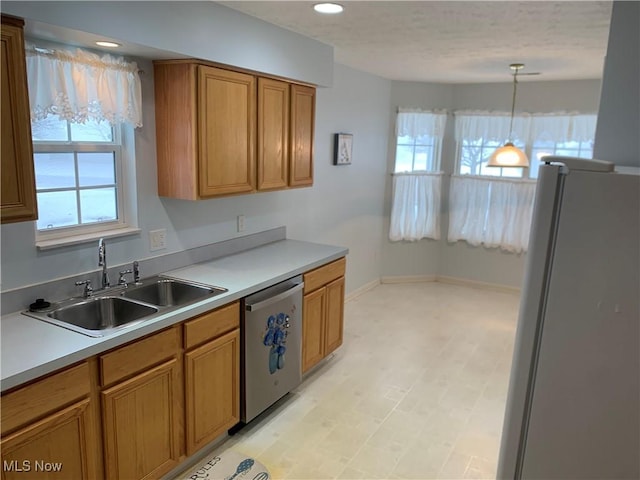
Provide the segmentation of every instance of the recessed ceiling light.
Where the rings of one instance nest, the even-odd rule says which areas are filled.
[[[120,47],[121,45],[117,43],[108,41],[96,41],[95,43],[100,46],[104,47],[115,48]]]
[[[335,3],[319,3],[314,5],[313,9],[317,12],[325,14],[335,14],[340,13],[344,10],[343,6]]]

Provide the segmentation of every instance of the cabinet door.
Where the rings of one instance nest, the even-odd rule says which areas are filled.
[[[326,303],[325,300],[325,289],[324,287],[303,296],[303,320],[302,343],[302,371],[303,373],[315,365],[324,358],[324,350],[325,338],[324,323]]]
[[[192,454],[239,422],[239,330],[237,329],[185,354],[185,379],[187,456]]]
[[[198,66],[198,113],[199,127],[198,131],[199,147],[199,193],[201,197],[247,192],[255,190],[255,148],[256,96],[255,78],[251,75],[205,66]]]
[[[342,344],[343,337],[344,302],[345,278],[341,277],[326,286],[326,299],[325,350],[325,356],[332,352]]]
[[[289,186],[308,186],[313,184],[313,153],[315,110],[315,88],[291,84],[291,128],[290,169]]]
[[[110,479],[140,479],[157,478],[175,467],[178,463],[181,451],[181,434],[180,429],[183,404],[180,385],[181,377],[181,363],[175,358],[102,392],[103,418],[103,430],[105,450],[105,463],[106,477]]]
[[[281,189],[287,187],[289,158],[288,151],[289,125],[289,83],[263,78],[258,78],[258,170],[257,189],[262,190]]]
[[[98,477],[95,470],[96,456],[100,453],[91,442],[93,430],[90,419],[89,399],[85,399],[69,407],[59,411],[2,439],[1,445],[2,455],[2,479],[87,479]]]
[[[1,219],[3,223],[32,220],[37,219],[31,132],[25,61],[22,21],[2,16],[0,60],[1,96],[0,102],[1,118],[1,191]]]

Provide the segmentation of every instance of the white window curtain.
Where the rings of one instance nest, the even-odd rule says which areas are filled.
[[[596,125],[597,116],[593,114],[555,112],[553,113],[522,113],[514,116],[512,140],[518,140],[526,144],[541,140],[552,141],[557,143],[572,141],[582,142],[593,139]],[[469,111],[456,111],[455,116],[455,138],[457,142],[481,140],[503,142],[509,138],[510,114],[505,112]]]
[[[471,141],[494,141],[502,143],[509,139],[511,118],[510,113],[496,112],[459,111],[455,113],[455,140],[460,143],[462,140]],[[516,115],[513,120],[513,129],[512,140],[517,141],[526,142],[529,136],[531,121],[531,115]]]
[[[393,196],[389,237],[391,241],[398,241],[402,240],[415,241],[425,238],[440,239],[439,221],[442,172],[430,173],[421,173],[401,173],[393,175]]]
[[[446,124],[447,114],[442,110],[430,111],[408,108],[399,108],[396,121],[396,135],[399,143],[401,137],[409,137],[413,139],[428,139],[430,153],[413,148],[414,170],[406,173],[395,173],[393,177],[393,193],[389,235],[390,241],[416,241],[423,238],[440,239],[439,221],[442,173],[435,171],[416,170],[414,165],[426,165],[435,170],[440,163],[440,147]],[[431,155],[431,161],[416,161],[417,155]],[[394,171],[399,172],[399,159],[397,151]]]
[[[403,108],[399,108],[396,123],[396,136],[405,136],[416,137],[425,136],[438,137],[443,138],[447,116],[445,111],[424,111],[417,109]]]
[[[89,119],[97,121],[106,121],[113,125],[121,123],[128,123],[136,127],[142,126],[142,112],[141,85],[137,64],[107,54],[100,56],[79,48],[74,52],[59,50],[51,50],[28,45],[26,50],[29,93],[32,120],[41,120],[52,114],[74,123],[84,123]]]
[[[451,177],[449,205],[449,221],[448,242],[464,240],[473,245],[483,245],[487,247],[497,247],[510,252],[519,253],[527,251],[532,216],[536,182],[528,180],[514,180],[464,175],[460,176]]]
[[[592,140],[594,137],[597,119],[597,115],[593,114],[563,113],[556,113],[552,114],[537,114],[532,117],[529,137],[532,142],[541,141],[553,141],[554,143],[573,142],[584,142]]]

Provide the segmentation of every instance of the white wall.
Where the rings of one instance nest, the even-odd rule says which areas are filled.
[[[153,69],[150,60],[135,59],[146,73],[142,76],[143,86],[143,127],[135,131],[135,140],[139,223],[143,234],[108,240],[109,265],[117,265],[166,253],[171,253],[284,225],[289,238],[349,247],[347,278],[347,293],[378,278],[380,270],[384,200],[384,174],[387,163],[390,81],[338,65],[332,66],[332,88],[317,88],[315,147],[315,177],[313,187],[222,198],[193,202],[157,197],[155,131],[153,96]],[[1,225],[2,291],[97,270],[97,248],[93,243],[39,252],[34,245],[34,222]],[[348,166],[332,166],[333,135],[337,131],[354,133],[353,164]],[[167,228],[167,250],[151,253],[148,248],[148,232],[158,228]],[[236,233],[236,215],[245,215],[245,231],[241,234]]]
[[[395,151],[395,124],[398,107],[419,108],[427,110],[434,109],[450,109],[453,102],[453,85],[431,84],[411,82],[393,82],[391,90],[391,108],[388,114],[389,122],[389,139],[387,174],[385,178],[385,210],[383,259],[381,276],[388,276],[431,277],[436,274],[439,269],[440,258],[439,256],[440,242],[426,239],[414,242],[391,242],[388,238],[392,197],[392,178],[391,173],[394,169]],[[447,142],[443,147],[443,156],[449,155]]]

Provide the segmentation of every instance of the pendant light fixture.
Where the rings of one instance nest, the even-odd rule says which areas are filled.
[[[509,66],[513,72],[513,92],[509,136],[505,145],[495,150],[489,159],[487,166],[494,167],[529,167],[529,162],[527,155],[513,144],[512,140],[513,130],[513,123],[515,107],[517,83],[517,77],[519,72],[525,64],[515,63]]]

